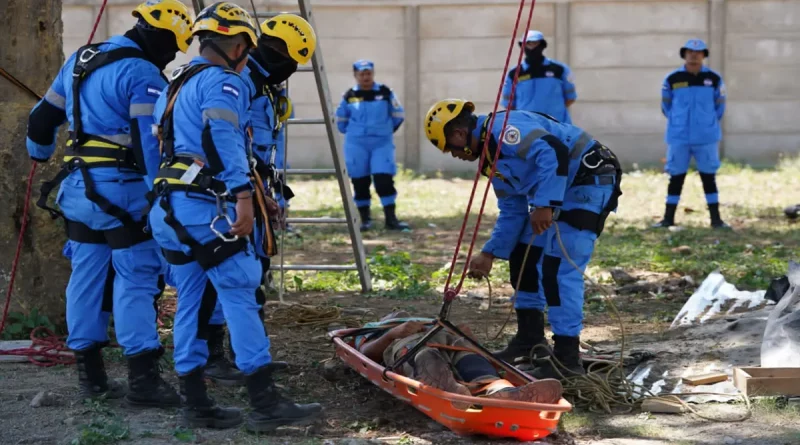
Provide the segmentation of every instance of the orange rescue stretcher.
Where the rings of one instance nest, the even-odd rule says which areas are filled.
[[[354,344],[355,336],[364,333],[364,329],[355,328],[332,331],[328,334],[334,343],[337,356],[351,368],[380,388],[414,407],[432,419],[459,435],[483,435],[496,438],[514,438],[524,442],[541,439],[555,432],[562,413],[570,411],[573,406],[563,398],[556,404],[541,404],[475,397],[445,392],[394,372],[369,359],[358,351]],[[439,330],[444,329],[466,338],[475,348],[474,352],[483,355],[500,371],[505,371],[502,377],[518,387],[534,380],[531,376],[496,358],[487,350],[464,334],[447,320],[438,318],[434,328],[394,366],[397,367],[426,343],[427,339]]]

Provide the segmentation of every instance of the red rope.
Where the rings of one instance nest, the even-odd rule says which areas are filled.
[[[38,366],[47,367],[62,364],[67,365],[75,362],[74,356],[65,354],[68,349],[65,343],[65,339],[57,337],[53,332],[43,327],[38,327],[32,331],[30,337],[32,341],[31,347],[12,350],[0,351],[0,355],[26,356],[30,362]],[[21,225],[17,246],[8,285],[2,320],[0,320],[0,335],[5,327],[10,306],[11,298],[23,242],[24,235],[28,224],[28,216],[33,180],[37,166],[35,161],[31,167],[28,178]],[[92,42],[107,4],[108,0],[103,1],[89,38],[88,43]],[[39,335],[40,331],[44,335]]]
[[[472,205],[488,151],[490,137],[486,137],[482,149],[478,167],[459,236],[444,289],[444,298],[446,302],[451,301],[457,296],[464,282],[483,214],[492,178],[496,170],[497,164],[493,158],[489,180],[486,186],[464,266],[463,270],[458,283],[454,288],[450,288],[450,284],[463,240]],[[493,127],[502,92],[503,86],[507,73],[525,3],[525,0],[521,0],[501,80],[496,99],[488,127],[490,132]],[[521,67],[522,58],[524,51],[520,50],[509,98],[509,105],[513,103],[514,96]],[[505,113],[502,129],[495,156],[498,156],[502,146],[503,139],[510,113]],[[524,35],[526,35],[530,27],[536,0],[532,0]]]

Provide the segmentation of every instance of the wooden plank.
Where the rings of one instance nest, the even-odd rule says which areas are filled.
[[[697,386],[711,384],[725,381],[728,379],[728,375],[724,373],[704,373],[682,378],[682,381],[685,383]]]
[[[0,351],[7,351],[17,349],[26,348],[30,348],[32,344],[32,340],[10,340],[8,341],[0,341]],[[27,362],[28,360],[26,356],[10,355],[0,355],[0,363],[16,363]]]
[[[678,414],[687,412],[685,406],[678,402],[665,399],[654,399],[650,398],[645,400],[642,404],[641,410],[644,412],[657,413],[674,413]]]

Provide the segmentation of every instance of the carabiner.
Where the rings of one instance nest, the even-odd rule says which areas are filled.
[[[585,167],[589,168],[591,170],[598,168],[603,162],[603,158],[598,153],[599,160],[596,165],[592,166],[588,164],[586,159],[591,155],[596,153],[594,151],[590,151],[583,156],[581,161]]]
[[[92,48],[87,48],[83,51],[82,51],[78,58],[80,63],[84,64],[88,62],[93,59],[96,55],[100,53],[100,51],[98,50],[92,50]],[[84,55],[89,54],[88,57]]]
[[[217,215],[212,221],[210,225],[211,230],[217,237],[221,239],[225,242],[234,242],[239,239],[238,235],[235,235],[231,238],[226,237],[225,234],[219,231],[215,228],[215,224],[223,217],[231,227],[233,223],[227,213],[223,215]]]

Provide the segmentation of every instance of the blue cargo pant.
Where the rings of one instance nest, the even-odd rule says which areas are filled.
[[[721,164],[719,155],[718,142],[707,144],[692,145],[688,144],[668,144],[666,166],[665,171],[673,177],[670,184],[666,201],[667,204],[678,205],[684,180],[689,167],[691,158],[695,158],[697,169],[703,181],[704,190],[707,204],[718,204],[719,198],[714,177]]]
[[[591,258],[597,236],[595,232],[588,230],[579,230],[563,222],[556,222],[544,233],[535,237],[530,249],[524,270],[521,265],[525,251],[533,233],[530,223],[526,225],[510,258],[511,285],[516,287],[519,275],[523,274],[515,303],[515,309],[535,309],[543,311],[547,308],[548,320],[555,335],[572,337],[579,336],[583,326],[584,282],[583,273]],[[615,185],[587,186],[571,187],[566,193],[562,210],[581,209],[600,213],[611,198]],[[557,223],[566,254],[562,249],[557,238],[556,225]],[[567,254],[579,269],[577,270],[567,259]]]
[[[217,298],[228,326],[237,366],[243,373],[248,374],[271,362],[270,343],[258,313],[260,306],[256,301],[255,292],[261,282],[261,267],[251,243],[246,249],[228,258],[217,266],[204,271],[196,261],[183,265],[171,265],[171,272],[179,295],[174,327],[174,357],[176,370],[181,376],[206,364],[208,353],[207,343],[202,334],[202,327],[207,321],[200,319],[200,310],[206,285],[209,279],[215,289]],[[210,230],[210,223],[216,213],[214,202],[198,198],[190,198],[175,191],[169,198],[176,218],[196,241],[202,244],[212,241],[216,235]],[[165,211],[160,207],[160,197],[153,206],[149,218],[154,237],[160,246],[169,250],[180,250],[188,254],[191,250],[179,241],[176,232],[164,221]],[[226,222],[219,221],[215,227],[224,233],[231,229]],[[230,219],[235,222],[235,212],[229,208]]]
[[[374,177],[375,187],[380,199],[382,206],[395,205],[397,195],[391,179],[396,174],[397,170],[395,159],[395,147],[392,135],[377,136],[373,135],[362,135],[358,136],[346,134],[344,147],[346,166],[348,173],[354,184],[354,200],[357,207],[369,207],[371,200],[369,189],[371,180],[370,176]]]
[[[84,243],[69,240],[64,249],[64,253],[71,261],[72,271],[66,291],[66,316],[68,331],[67,346],[74,350],[84,350],[96,344],[108,341],[108,325],[110,316],[113,310],[116,338],[127,356],[159,348],[160,344],[156,326],[156,313],[153,303],[154,297],[160,293],[158,282],[162,269],[162,265],[158,246],[154,240],[149,240],[124,249],[111,249],[108,245]],[[84,181],[76,173],[66,179],[59,190],[56,201],[67,219],[85,224],[94,230],[109,230],[123,225],[119,220],[104,212],[95,204],[86,198]],[[145,194],[148,190],[145,183],[141,182],[96,182],[95,190],[111,202],[130,213],[134,219],[139,219],[146,204]],[[114,267],[113,282],[107,280]]]

